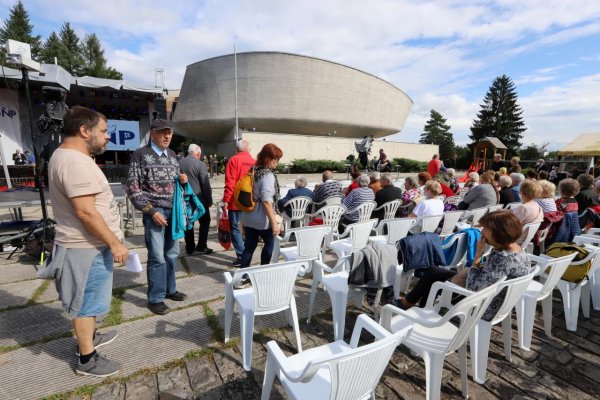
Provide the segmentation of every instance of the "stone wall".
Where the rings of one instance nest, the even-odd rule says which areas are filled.
[[[274,143],[281,148],[284,154],[281,162],[289,163],[296,159],[306,159],[310,160],[325,159],[339,161],[343,160],[350,154],[358,155],[353,144],[359,139],[350,138],[328,137],[256,132],[242,132],[243,138],[249,141],[251,146],[251,152],[254,156],[259,152],[263,145],[269,143]],[[385,140],[374,140],[371,150],[370,159],[378,155],[379,148],[383,148],[389,158],[406,158],[421,161],[429,161],[434,153],[438,152],[438,145],[408,143]]]

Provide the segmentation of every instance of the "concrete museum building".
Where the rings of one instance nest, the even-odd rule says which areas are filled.
[[[250,141],[254,154],[266,143],[276,143],[284,152],[283,162],[290,162],[294,159],[320,159],[343,160],[350,154],[356,154],[354,142],[370,134],[375,138],[370,157],[375,156],[381,147],[391,157],[401,157],[427,161],[438,151],[438,146],[395,142],[382,138],[400,132],[404,125],[413,102],[402,90],[379,78],[351,67],[312,57],[276,52],[248,52],[221,56],[198,62],[188,66],[172,116],[177,133],[190,137],[210,150],[227,155],[233,154],[235,140],[242,137]]]

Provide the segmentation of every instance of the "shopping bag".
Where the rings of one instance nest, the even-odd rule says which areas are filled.
[[[223,210],[219,218],[218,223],[218,235],[219,241],[221,245],[225,250],[229,250],[231,246],[232,242],[231,231],[229,219],[227,210]]]

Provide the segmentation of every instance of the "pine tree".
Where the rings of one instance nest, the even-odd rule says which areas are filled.
[[[29,16],[22,3],[21,0],[19,0],[15,6],[10,9],[9,18],[4,21],[4,26],[0,30],[0,53],[1,60],[4,60],[6,53],[5,49],[3,45],[9,39],[11,39],[30,44],[32,57],[34,59],[39,59],[41,47],[41,35],[32,36],[33,25],[30,24]]]
[[[506,145],[509,150],[509,155],[515,154],[521,145],[520,141],[526,128],[522,118],[522,110],[517,101],[517,96],[515,86],[511,79],[507,75],[503,75],[496,78],[493,82],[485,96],[481,109],[477,114],[477,118],[473,122],[470,138],[474,144],[480,141],[486,137],[496,137]]]
[[[55,56],[57,59],[59,64],[63,63],[60,58],[64,53],[62,49],[62,44],[58,35],[53,31],[46,40],[43,45],[41,52],[40,61],[44,63],[53,64],[55,61]]]
[[[99,39],[95,34],[85,35],[82,46],[82,51],[84,59],[84,67],[83,71],[84,75],[110,79],[122,79],[122,74],[113,68],[107,66],[107,61],[104,56],[104,51],[101,46]]]
[[[84,69],[84,61],[81,44],[78,36],[71,26],[69,22],[65,22],[62,27],[59,35],[61,43],[60,52],[58,57],[60,65],[73,75],[76,76],[81,76]]]
[[[450,133],[451,126],[446,123],[447,121],[440,113],[432,109],[430,113],[430,119],[425,123],[424,131],[421,135],[419,143],[428,144],[435,144],[439,145],[440,153],[440,158],[443,160],[451,157],[454,152],[455,145],[451,131]]]

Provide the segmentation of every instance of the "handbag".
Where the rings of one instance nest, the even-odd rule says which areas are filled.
[[[218,237],[220,245],[226,250],[230,249],[232,242],[231,229],[227,210],[224,210],[219,217],[218,224]]]

